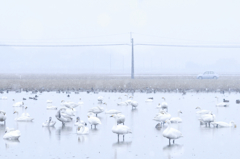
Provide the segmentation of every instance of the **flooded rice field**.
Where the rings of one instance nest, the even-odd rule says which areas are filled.
[[[126,93],[100,93],[96,94],[90,93],[81,93],[77,94],[71,93],[69,97],[64,93],[46,92],[34,94],[27,92],[18,93],[12,92],[2,94],[8,100],[0,100],[0,110],[5,111],[7,116],[6,123],[0,122],[0,158],[24,158],[45,159],[49,158],[53,159],[80,158],[103,158],[108,159],[131,158],[177,158],[182,159],[191,158],[211,158],[216,158],[220,159],[231,158],[238,158],[239,154],[239,150],[240,132],[239,128],[240,120],[239,110],[240,105],[236,104],[236,100],[240,98],[240,93],[227,93],[223,94],[217,93],[187,93],[185,96],[180,93],[161,93],[149,94],[141,93],[127,94],[133,96],[133,100],[138,102],[138,106],[134,109],[131,105],[125,106],[118,106],[117,103],[128,100]],[[98,105],[103,106],[105,110],[114,109],[121,111],[125,116],[125,125],[129,127],[132,133],[126,134],[124,141],[121,134],[118,140],[118,135],[111,132],[115,122],[114,118],[110,118],[111,114],[100,113],[98,116],[102,124],[92,128],[88,122],[88,110]],[[183,136],[170,145],[168,139],[163,136],[163,131],[169,126],[165,123],[163,127],[154,127],[159,123],[153,120],[153,119],[159,111],[156,107],[164,101],[163,96],[168,104],[168,112],[173,117],[177,117],[179,109],[183,112],[180,116],[182,123],[171,124],[172,127],[180,131]],[[75,108],[76,112],[72,122],[66,123],[64,126],[55,116],[58,110],[47,110],[47,100],[52,100],[55,107],[61,108],[61,100],[79,103],[79,97],[84,104]],[[216,116],[215,121],[223,121],[228,123],[233,120],[238,127],[217,128],[210,125],[211,126],[200,125],[199,120],[200,116],[196,114],[197,110],[196,107],[209,110]],[[25,111],[23,107],[13,107],[13,104],[22,100],[27,107],[26,112],[35,119],[31,122],[18,122],[14,119],[18,116],[14,111],[18,111],[19,116]],[[74,124],[77,116],[86,123],[89,130],[89,135],[80,135],[76,134],[77,128]],[[7,140],[3,139],[6,127],[18,129],[21,133],[19,140]],[[53,127],[42,127],[42,123],[46,121],[50,116],[57,124]],[[229,107],[216,107],[217,101],[215,97],[218,97],[220,103],[224,99],[229,100]],[[97,100],[99,96],[103,96],[103,101],[108,105],[98,104]],[[154,97],[152,102],[145,102],[150,97]],[[36,101],[28,98],[33,97],[38,96]],[[28,99],[23,101],[24,98]]]

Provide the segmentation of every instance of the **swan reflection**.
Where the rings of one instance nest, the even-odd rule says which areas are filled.
[[[179,156],[183,155],[184,151],[184,149],[183,145],[173,144],[169,145],[168,145],[164,147],[163,146],[163,151],[167,156],[171,157],[175,156]]]

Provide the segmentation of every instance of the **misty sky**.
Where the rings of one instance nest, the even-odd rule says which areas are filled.
[[[204,0],[127,0],[73,0],[65,1],[57,0],[45,1],[18,0],[14,1],[0,1],[0,44],[85,44],[130,43],[130,31],[136,43],[173,44],[231,44],[240,45],[240,23],[239,19],[240,11],[240,1],[234,0],[229,1],[221,0],[214,0],[210,1]],[[65,48],[34,48],[4,47],[0,46],[0,53],[1,57],[0,68],[0,73],[113,73],[130,73],[131,61],[131,46],[117,46]],[[226,48],[222,49],[196,48],[182,48],[147,46],[135,46],[135,70],[136,74],[155,73],[200,73],[206,70],[211,70],[221,73],[240,73],[240,49],[233,49]]]

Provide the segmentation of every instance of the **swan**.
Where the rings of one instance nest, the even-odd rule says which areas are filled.
[[[138,102],[136,101],[131,101],[132,109],[135,108],[135,110],[138,105]]]
[[[52,100],[48,100],[45,102],[49,103],[52,103]]]
[[[197,107],[195,108],[200,110],[195,113],[200,114],[210,114],[212,112],[208,110],[203,110],[199,107]]]
[[[61,105],[71,109],[72,108],[76,108],[78,105],[79,107],[79,105],[73,102],[67,101],[65,102],[63,99],[61,102]]]
[[[149,98],[144,102],[153,102],[153,97],[149,97],[151,98]]]
[[[72,120],[72,118],[66,115],[62,115],[62,111],[66,110],[66,108],[60,108],[57,112],[55,116],[58,120],[62,122],[63,125],[65,125],[65,123],[73,121]]]
[[[104,110],[104,108],[97,106],[92,108],[87,112],[91,112],[95,114],[96,114],[97,117],[97,114],[102,113]]]
[[[85,135],[89,134],[89,128],[84,126],[85,125],[82,125],[78,126],[77,130],[77,134],[81,135]]]
[[[228,107],[230,105],[228,103],[222,102],[218,103],[218,97],[215,97],[217,100],[216,106],[219,107]]]
[[[56,110],[57,108],[57,106],[50,105],[46,107],[46,109],[51,110]]]
[[[164,110],[160,110],[160,114],[159,112],[153,119],[154,120],[160,123],[156,125],[156,127],[160,125],[164,125],[165,121],[171,118],[171,115],[165,111]]]
[[[211,113],[212,114],[206,114],[202,115],[199,119],[200,122],[205,124],[207,126],[208,123],[210,127],[210,123],[213,122],[214,122],[215,118],[215,115]]]
[[[5,135],[4,133],[3,139],[12,140],[18,140],[21,135],[21,134],[19,130],[9,129],[11,128],[6,128]]]
[[[20,121],[25,122],[26,121],[27,122],[31,122],[35,119],[33,117],[32,119],[28,113],[21,113],[23,114],[19,117],[15,118],[16,121]],[[18,116],[18,112],[16,111],[15,110],[13,114],[15,114],[15,112]],[[27,108],[26,106],[25,111]]]
[[[182,120],[179,116],[181,112],[182,115],[182,111],[178,111],[178,117],[174,117],[170,119],[170,122],[173,123],[182,123]]]
[[[117,124],[123,124],[124,126],[125,119],[125,115],[124,115],[120,113],[116,114],[115,113],[115,117],[117,121]]]
[[[118,106],[127,106],[129,104],[127,102],[123,102],[121,97],[117,98],[122,100],[120,101],[122,102],[117,103]]]
[[[168,112],[168,105],[166,101],[165,103],[166,100],[163,96],[162,99],[164,99],[164,102],[161,103],[161,108],[163,109],[167,109]]]
[[[71,108],[65,108],[67,109],[64,109],[61,111],[61,115],[65,117],[70,117],[70,118],[74,116],[75,116],[75,112],[73,108],[69,109]]]
[[[167,120],[164,122],[168,123],[168,127],[163,131],[163,137],[165,137],[169,139],[169,146],[171,143],[170,142],[171,138],[173,140],[173,144],[175,140],[180,138],[184,136],[182,134],[179,130],[172,128],[171,129],[171,124],[170,120]]]
[[[84,121],[80,120],[79,116],[78,118],[77,116],[76,121],[74,125],[77,126],[79,126],[84,124]]]
[[[122,113],[120,111],[113,109],[109,110],[105,110],[105,114],[115,114]],[[105,104],[107,107],[107,103],[102,103]]]
[[[112,115],[109,117],[114,117],[116,122],[115,123],[115,124],[112,128],[112,132],[117,134],[118,136],[118,142],[119,140],[119,135],[123,135],[123,141],[124,139],[124,135],[131,133],[132,133],[130,128],[124,125],[118,125],[117,118],[117,116],[116,115]]]
[[[0,120],[2,123],[3,121],[5,125],[6,121],[6,116],[7,118],[6,113],[7,112],[5,112],[1,110],[0,111]]]
[[[78,105],[83,105],[85,103],[81,101],[81,97],[79,100],[80,100],[78,103]]]
[[[24,105],[24,102],[17,102],[12,105],[15,107],[19,107]],[[13,101],[15,101],[14,98]]]
[[[100,96],[96,99],[99,101],[103,101],[103,97],[101,96]]]
[[[7,100],[7,97],[3,96],[2,95],[1,100]]]
[[[52,117],[49,117],[49,120],[45,121],[42,125],[44,127],[53,127],[56,123],[56,121],[52,121]]]
[[[230,127],[234,126],[236,129],[236,125],[232,120],[230,123],[222,122],[211,122],[211,126],[212,125],[216,127]]]
[[[94,125],[96,129],[96,125],[102,124],[101,123],[101,122],[99,118],[93,116],[92,117],[93,113],[89,113],[88,116],[88,121],[91,126],[92,129],[92,125]]]

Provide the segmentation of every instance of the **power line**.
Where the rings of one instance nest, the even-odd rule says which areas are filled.
[[[187,44],[189,45],[185,44],[135,44],[135,46],[153,46],[168,47],[188,47],[203,48],[240,48],[240,44],[238,45],[228,45],[224,44],[226,45],[223,44],[219,45],[220,44],[216,45],[218,44],[212,45],[200,45],[194,44],[196,45]]]
[[[118,46],[127,45],[131,45],[126,43],[124,45],[124,43],[122,44],[90,44],[88,45],[84,44],[68,45],[27,45],[11,44],[0,44],[0,47],[87,47],[102,46]]]

